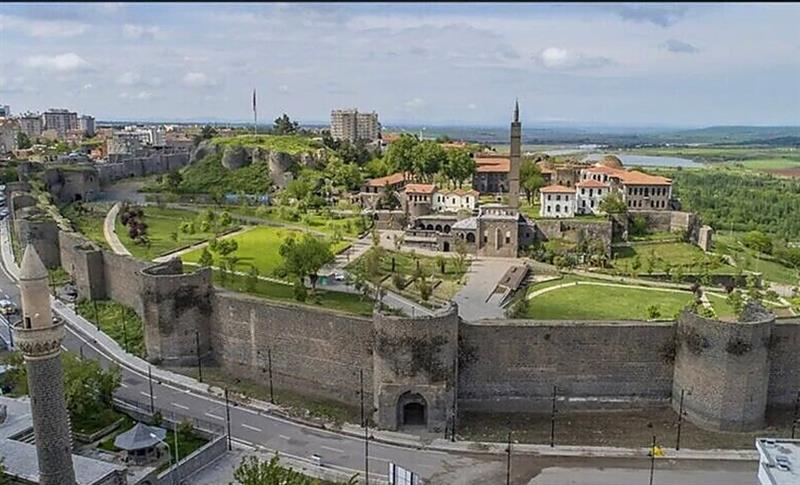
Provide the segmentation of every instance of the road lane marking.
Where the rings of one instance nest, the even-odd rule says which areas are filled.
[[[261,429],[254,426],[249,425],[244,423],[241,423],[241,426],[247,429],[258,432],[262,432],[262,430]]]
[[[291,438],[285,435],[279,435],[279,437],[286,440],[290,440]]]
[[[189,407],[176,403],[172,402],[174,403],[171,403],[172,406],[185,410],[189,410]]]
[[[214,419],[219,419],[217,420],[225,421],[225,418],[209,413],[205,413],[204,415],[210,417]]]
[[[323,445],[319,447],[323,449],[324,449],[337,453],[343,453],[343,450]]]
[[[149,392],[140,391],[140,394],[149,398],[150,396],[151,398],[151,394],[147,393]],[[152,396],[153,399],[157,399],[159,397],[155,395]]]
[[[372,460],[380,461],[388,463],[390,460],[378,457],[372,456],[368,457]]]
[[[129,386],[126,384],[122,382],[120,382],[120,387],[124,388],[128,388]]]

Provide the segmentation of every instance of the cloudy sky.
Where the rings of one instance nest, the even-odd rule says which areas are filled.
[[[383,123],[494,125],[507,123],[515,96],[520,98],[523,122],[690,126],[721,124],[800,124],[800,5],[796,4],[418,4],[5,4],[0,5],[0,102],[18,111],[66,107],[105,119],[251,119],[251,89],[258,89],[260,118],[267,120],[284,111],[304,122],[326,121],[332,108],[347,107],[378,111]]]

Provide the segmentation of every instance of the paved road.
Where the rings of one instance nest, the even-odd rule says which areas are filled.
[[[230,409],[231,436],[238,442],[303,458],[315,453],[321,455],[327,466],[348,473],[364,470],[365,443],[363,439],[310,427],[272,415],[267,411],[235,404]],[[369,442],[371,482],[383,481],[389,461],[417,471],[431,485],[482,484],[505,483],[506,461],[504,456],[410,448],[381,443]],[[211,424],[221,430],[226,426],[226,409],[224,400],[219,397],[177,387],[154,379],[151,392],[147,375],[122,366],[122,383],[116,394],[117,397],[145,408],[151,403],[164,414],[175,414]],[[538,476],[543,468],[564,465],[579,468],[589,476],[595,476],[594,471],[613,466],[619,468],[643,468],[648,466],[647,458],[606,459],[586,458],[574,459],[554,457],[520,456],[512,459],[512,484],[521,485],[530,483],[533,478]],[[100,348],[92,338],[103,339],[102,335],[93,337],[76,330],[76,325],[87,326],[86,321],[80,321],[60,304],[55,304],[61,314],[73,323],[68,324],[64,347],[96,360],[106,367],[111,360],[107,351]],[[693,461],[686,467],[682,461],[673,480],[665,478],[655,483],[694,483],[681,481],[688,476],[704,477],[709,466],[721,462]],[[724,483],[732,485],[753,483],[753,463],[732,462],[724,467],[732,471]],[[18,303],[18,289],[4,266],[0,272],[0,290]],[[659,470],[659,476],[670,477],[673,470]],[[2,240],[3,254],[7,254],[7,240]]]
[[[116,232],[115,223],[122,203],[116,202],[109,210],[105,216],[103,229],[104,237],[106,241],[114,252],[114,253],[122,255],[131,255],[131,254],[120,240]]]

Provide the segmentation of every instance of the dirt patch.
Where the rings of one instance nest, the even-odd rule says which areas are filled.
[[[795,177],[800,177],[800,167],[794,167],[796,168],[774,169],[765,170],[766,172],[776,176]]]
[[[669,407],[644,411],[564,412],[556,414],[555,444],[564,445],[631,447],[647,447],[655,434],[659,444],[665,448],[675,448],[677,439],[678,417]],[[506,441],[509,427],[509,419],[514,439],[522,443],[549,444],[551,425],[550,413],[531,413],[510,415],[479,413],[462,413],[458,432],[462,439],[478,441]],[[703,430],[684,420],[681,431],[681,448],[696,449],[752,449],[756,436],[789,436],[791,431],[791,410],[774,410],[767,413],[767,429],[749,433],[722,433]]]

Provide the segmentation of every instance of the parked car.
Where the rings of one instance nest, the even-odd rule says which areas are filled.
[[[5,217],[9,215],[9,210],[6,208],[4,208],[0,210],[0,215],[1,217]]]
[[[18,312],[18,308],[14,303],[9,300],[4,299],[0,301],[0,310],[3,315],[13,315]]]

